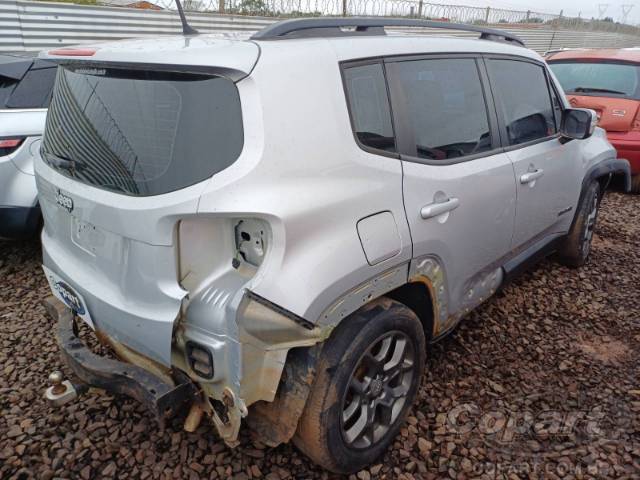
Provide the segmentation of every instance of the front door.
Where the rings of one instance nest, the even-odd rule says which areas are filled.
[[[514,250],[521,249],[536,241],[553,234],[565,231],[573,217],[573,206],[579,193],[580,182],[574,180],[580,176],[580,165],[574,164],[578,156],[574,150],[580,147],[577,141],[566,142],[558,135],[562,105],[550,84],[544,66],[534,61],[497,57],[486,59],[487,68],[496,102],[498,116],[507,153],[513,164],[517,189],[516,222],[513,241]]]

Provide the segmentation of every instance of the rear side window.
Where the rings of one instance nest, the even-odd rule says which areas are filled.
[[[512,60],[490,59],[487,64],[497,108],[505,123],[509,144],[516,145],[548,137],[556,133],[555,119],[546,77],[543,67],[529,62]]]
[[[60,67],[47,117],[41,156],[47,164],[63,174],[89,185],[133,196],[151,196],[175,191],[205,180],[234,163],[243,149],[243,131],[241,105],[238,90],[232,81],[223,77],[199,74],[102,68]]]
[[[51,68],[45,68],[29,70],[15,88],[6,102],[6,107],[14,109],[43,108],[47,108],[49,104],[52,90],[56,74],[56,67]]]
[[[408,116],[402,123],[407,125],[412,151],[406,153],[427,160],[444,161],[484,152],[492,149],[492,144],[486,104],[476,61],[469,58],[457,59],[432,59],[396,62],[388,65],[390,82],[398,82],[399,101],[403,104],[399,110]]]
[[[376,63],[367,65],[349,67],[344,70],[344,77],[352,123],[355,135],[361,145],[370,148],[387,152],[396,152],[396,148],[385,78],[381,64]]]
[[[0,109],[6,108],[7,101],[9,100],[11,94],[18,82],[17,80],[11,78],[0,76]]]

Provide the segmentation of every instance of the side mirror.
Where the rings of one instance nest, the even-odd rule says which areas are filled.
[[[574,139],[585,139],[590,137],[593,133],[597,124],[597,115],[595,111],[588,109],[576,108],[574,109],[567,109],[563,111],[560,133],[564,137]]]

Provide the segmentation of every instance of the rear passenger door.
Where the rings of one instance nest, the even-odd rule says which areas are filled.
[[[414,260],[427,256],[435,257],[444,266],[448,297],[445,329],[451,322],[451,316],[478,303],[488,292],[480,293],[490,277],[494,279],[501,259],[509,253],[514,225],[516,196],[513,169],[508,157],[501,149],[495,112],[481,58],[470,55],[391,58],[385,61],[397,139],[403,167],[403,188],[406,212],[412,236]]]
[[[545,67],[540,63],[523,58],[487,57],[486,62],[506,152],[513,163],[517,188],[517,212],[513,243],[514,248],[523,248],[562,230],[566,227],[568,218],[573,216],[572,208],[581,182],[570,179],[578,173],[574,162],[578,158],[574,151],[579,142],[563,142],[559,134],[561,104],[551,89]]]

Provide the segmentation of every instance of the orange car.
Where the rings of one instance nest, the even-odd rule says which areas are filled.
[[[555,75],[560,82],[572,106],[592,109],[597,112],[600,126],[607,131],[608,139],[618,151],[618,157],[629,159],[632,175],[632,190],[640,194],[640,48],[606,49],[580,49],[551,52],[546,55],[546,59]]]

